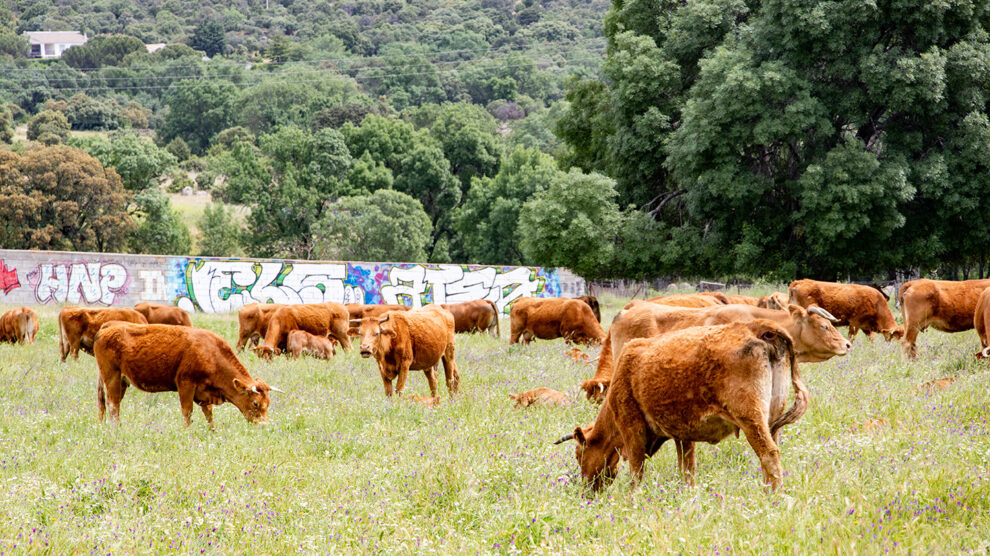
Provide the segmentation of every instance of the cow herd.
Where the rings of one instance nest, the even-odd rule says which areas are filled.
[[[816,363],[847,354],[858,331],[902,342],[905,357],[916,358],[918,333],[929,326],[951,333],[976,328],[983,346],[976,357],[990,357],[990,280],[938,281],[923,279],[905,283],[896,294],[904,319],[899,326],[889,308],[887,295],[877,287],[806,280],[791,282],[788,292],[757,298],[709,292],[630,301],[604,330],[597,298],[520,298],[510,306],[510,344],[557,338],[576,344],[601,345],[594,375],[579,385],[588,399],[601,405],[596,421],[564,435],[557,444],[574,439],[576,458],[585,481],[597,489],[613,479],[621,459],[628,460],[634,484],[642,478],[644,461],[670,439],[675,444],[678,466],[688,484],[694,482],[695,442],[715,443],[741,430],[760,461],[765,482],[776,489],[783,477],[778,446],[780,428],[798,420],[807,410],[809,397],[798,368],[799,363]],[[119,420],[119,405],[128,385],[147,392],[177,391],[184,422],[189,426],[194,405],[199,405],[211,429],[214,406],[230,401],[250,423],[266,423],[271,393],[281,391],[250,375],[226,340],[211,331],[192,327],[188,314],[176,307],[142,302],[134,308],[63,308],[58,316],[59,351],[62,362],[82,350],[96,358],[99,419]],[[333,358],[338,348],[349,350],[357,337],[361,357],[376,360],[386,396],[403,395],[410,371],[423,371],[432,397],[419,399],[431,405],[439,402],[436,372],[442,364],[448,395],[458,394],[461,379],[456,360],[455,334],[469,331],[500,335],[498,308],[487,299],[459,304],[431,305],[414,310],[402,305],[348,305],[328,303],[298,305],[250,304],[239,309],[237,351],[250,347],[263,359],[282,355]],[[23,306],[0,315],[0,342],[32,343],[39,327],[36,311]],[[510,397],[517,407],[574,403],[567,395],[544,387]],[[834,326],[849,326],[848,341]],[[578,349],[574,359],[594,362]]]

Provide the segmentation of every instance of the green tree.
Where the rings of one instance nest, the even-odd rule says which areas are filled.
[[[62,250],[121,252],[134,225],[127,211],[128,195],[115,171],[103,167],[99,160],[78,149],[64,146],[54,146],[30,150],[22,155],[9,150],[0,150],[0,245],[13,249]]]
[[[546,190],[539,192],[522,207],[519,222],[520,246],[524,256],[542,266],[567,267],[588,280],[610,276],[614,252],[614,239],[620,223],[620,213],[615,201],[617,194],[614,180],[598,174],[585,174],[576,169],[555,178]]]
[[[161,144],[166,144],[176,137],[182,137],[194,154],[203,154],[215,135],[233,124],[236,112],[235,101],[237,90],[232,83],[221,80],[185,80],[174,84],[167,98],[168,109],[163,126],[159,129],[158,139]]]
[[[132,191],[137,191],[157,186],[161,178],[174,168],[177,163],[176,158],[166,150],[160,148],[150,141],[142,139],[138,134],[132,131],[114,132],[109,137],[95,136],[84,138],[73,138],[70,144],[82,149],[99,160],[107,168],[114,168],[120,176],[125,188]]]
[[[8,107],[0,105],[0,143],[11,143],[13,139],[15,131],[13,117],[12,113]]]
[[[63,113],[51,110],[44,110],[31,119],[28,124],[27,131],[27,138],[30,140],[37,140],[47,145],[51,145],[57,143],[64,142],[69,138],[70,125],[66,117]]]
[[[430,218],[433,227],[431,261],[438,262],[447,262],[439,259],[450,257],[437,249],[441,241],[449,248],[453,231],[451,225],[451,213],[461,200],[460,184],[450,171],[450,163],[443,155],[442,149],[437,145],[426,142],[415,144],[412,150],[400,161],[401,169],[394,182],[394,189],[410,195],[419,201]]]
[[[445,157],[451,162],[451,172],[461,180],[462,190],[466,191],[474,176],[493,176],[497,171],[502,152],[498,136],[498,123],[483,107],[466,103],[443,103],[440,107],[435,120],[430,127],[431,133],[441,144]]]
[[[188,41],[188,45],[193,48],[204,52],[211,58],[219,54],[223,54],[226,47],[226,38],[224,32],[223,24],[219,21],[215,20],[206,20],[199,23],[195,28],[192,35]]]
[[[175,137],[165,146],[165,150],[173,156],[180,162],[187,160],[191,155],[191,150],[186,142],[180,137]]]
[[[24,37],[4,29],[0,29],[0,57],[20,58],[26,56],[28,51],[28,42]]]
[[[134,201],[136,206],[135,215],[138,225],[129,238],[131,251],[137,253],[176,255],[188,254],[191,250],[191,236],[187,227],[183,224],[179,215],[172,207],[169,198],[158,189],[145,189],[136,194]]]
[[[125,56],[133,52],[145,52],[146,48],[141,40],[135,37],[118,34],[111,35],[98,35],[90,39],[83,45],[70,48],[63,53],[61,58],[68,66],[89,70],[103,67],[120,65]]]
[[[238,246],[242,232],[234,218],[233,211],[227,209],[221,201],[207,205],[197,224],[201,233],[198,243],[200,256],[234,256],[238,251]]]
[[[366,150],[363,155],[353,162],[347,180],[347,184],[350,191],[359,192],[363,194],[369,194],[381,189],[391,189],[394,182],[393,174],[383,163],[374,161]]]
[[[497,174],[491,178],[475,178],[463,204],[455,213],[454,226],[461,235],[468,260],[484,264],[522,265],[533,264],[533,261],[524,256],[520,246],[521,238],[518,229],[519,215],[523,205],[537,193],[546,189],[548,185],[562,174],[551,157],[536,150],[517,147],[503,162]]]
[[[345,197],[328,207],[323,216],[314,226],[315,256],[319,258],[342,260],[366,260],[420,262],[426,261],[432,227],[429,219],[420,202],[410,196],[397,191],[381,189],[367,196]]]

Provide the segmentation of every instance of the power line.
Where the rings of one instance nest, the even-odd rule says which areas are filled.
[[[487,47],[475,49],[463,49],[402,54],[330,58],[315,60],[303,60],[279,62],[264,62],[266,66],[279,66],[291,64],[318,64],[336,62],[351,62],[365,60],[382,60],[417,57],[419,56],[434,57],[450,54],[477,52],[509,52],[534,48],[534,45],[509,45],[501,47]],[[48,69],[62,69],[81,72],[94,71],[117,67],[112,66],[81,68],[63,67],[59,66],[52,68],[4,68],[4,72],[13,71],[36,71]],[[604,42],[604,37],[594,37],[556,44],[560,47],[573,47],[592,42]],[[140,70],[148,70],[162,67],[162,65],[154,66],[131,66],[119,69]],[[202,64],[184,64],[182,65],[171,65],[170,68],[199,68]],[[232,66],[240,66],[244,63],[252,62],[240,62],[224,58],[220,60]],[[536,47],[546,46],[554,43],[545,43]]]
[[[230,77],[227,73],[213,72],[207,72],[202,74],[176,75],[141,75],[110,77],[99,75],[91,77],[90,79],[103,82],[130,81],[142,81],[214,78]],[[508,55],[498,58],[492,58],[481,60],[442,61],[402,66],[407,69],[432,67],[444,64],[457,64],[462,65],[479,62],[483,63],[509,59]],[[40,76],[17,80],[20,83],[37,83],[50,84],[62,82],[73,82],[79,79],[87,79],[87,76],[69,77],[51,77]],[[270,72],[265,73],[266,76],[288,76],[309,73],[315,73],[331,68],[298,68],[292,71]],[[381,66],[369,66],[359,65],[358,67],[336,68],[343,76],[346,72],[378,69]],[[582,54],[597,52],[606,49],[605,45],[583,49]],[[543,52],[542,55],[564,55],[564,52]],[[360,64],[363,60],[351,60],[355,65]],[[533,60],[533,63],[547,61],[545,60]],[[439,68],[438,71],[447,71]]]
[[[179,82],[166,85],[129,86],[102,86],[96,85],[77,87],[58,87],[58,91],[102,91],[144,90],[165,89],[182,86]],[[342,77],[348,77],[355,80],[368,80],[410,76],[445,74],[469,70],[463,68],[454,68],[450,69],[437,69],[433,71],[402,73],[385,73],[381,74],[346,76],[338,74]],[[241,86],[251,86],[261,84],[281,84],[314,83],[326,81],[325,79],[287,80],[275,80],[263,79],[251,81],[241,81],[233,84]],[[523,67],[538,63],[559,63],[555,60],[532,60],[527,63],[519,64],[507,64],[492,66],[470,68],[471,71],[483,71],[496,70],[514,67]],[[559,62],[561,68],[579,62],[601,60],[600,56],[569,59]],[[0,89],[0,91],[10,92],[20,90],[20,86],[16,88],[9,87]],[[206,80],[217,80],[213,77],[207,77]],[[196,76],[197,80],[203,76]]]

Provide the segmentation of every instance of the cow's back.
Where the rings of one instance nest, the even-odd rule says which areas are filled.
[[[429,305],[421,309],[412,310],[407,312],[390,312],[388,317],[403,324],[397,328],[406,332],[413,358],[410,370],[421,370],[431,368],[438,364],[449,346],[453,346],[455,341],[455,326],[453,314],[437,305]],[[393,344],[406,340],[397,336],[392,339]]]

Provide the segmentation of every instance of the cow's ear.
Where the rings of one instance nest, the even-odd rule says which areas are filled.
[[[797,305],[793,304],[788,304],[787,309],[792,318],[797,319],[805,318],[807,316],[807,312],[801,307]]]
[[[247,393],[250,389],[245,383],[238,378],[234,378],[232,381],[233,385],[238,392],[242,394]]]
[[[394,329],[388,328],[384,328],[384,327],[379,329],[381,334],[386,336],[395,337],[396,333]]]
[[[578,444],[584,446],[587,442],[587,440],[583,429],[580,426],[575,429],[573,438]]]

